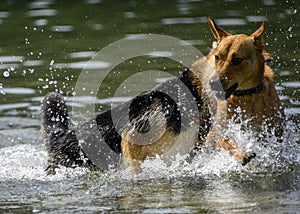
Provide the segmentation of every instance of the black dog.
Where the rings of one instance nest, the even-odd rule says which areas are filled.
[[[169,80],[159,85],[151,91],[138,95],[131,100],[123,104],[101,113],[94,118],[73,130],[69,130],[68,125],[69,118],[67,107],[61,95],[57,93],[49,93],[44,99],[42,103],[42,130],[47,153],[48,153],[48,166],[46,170],[49,173],[54,173],[59,164],[68,167],[86,167],[92,170],[107,170],[109,166],[119,164],[122,158],[126,167],[135,172],[140,172],[140,163],[148,157],[154,157],[158,155],[170,157],[178,152],[187,153],[192,149],[199,140],[203,141],[209,130],[209,123],[204,122],[210,119],[205,100],[202,95],[202,84],[195,71],[186,69],[180,76]]]

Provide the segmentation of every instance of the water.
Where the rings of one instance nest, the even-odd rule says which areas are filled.
[[[50,213],[67,213],[85,211],[161,213],[197,213],[206,212],[229,213],[299,213],[300,208],[299,125],[300,118],[299,87],[300,82],[299,65],[299,43],[300,39],[299,16],[300,3],[296,1],[287,1],[267,0],[247,3],[236,1],[132,1],[125,2],[91,0],[79,1],[44,1],[5,1],[0,7],[0,119],[0,212],[9,213],[23,212]],[[265,40],[267,51],[271,53],[273,60],[271,64],[275,72],[276,87],[285,106],[289,121],[283,144],[277,144],[271,136],[258,144],[253,136],[240,132],[238,126],[232,126],[233,135],[258,154],[256,159],[245,167],[241,167],[225,152],[214,153],[203,151],[190,162],[183,157],[177,157],[171,166],[165,166],[160,159],[146,161],[143,165],[144,171],[138,175],[132,174],[123,169],[113,170],[103,173],[91,173],[84,169],[59,169],[55,176],[46,176],[44,169],[46,165],[46,158],[39,129],[39,117],[40,101],[46,93],[56,90],[69,97],[66,101],[84,112],[90,102],[95,102],[97,110],[104,110],[111,102],[118,103],[128,100],[128,95],[112,96],[123,87],[128,87],[123,81],[138,72],[149,70],[160,70],[175,75],[183,69],[179,64],[159,57],[170,57],[173,52],[154,50],[146,57],[136,57],[118,65],[106,78],[98,92],[72,100],[77,79],[83,67],[101,49],[118,40],[125,38],[133,40],[140,38],[139,34],[161,34],[176,37],[194,46],[204,54],[208,53],[213,39],[206,22],[207,15],[216,18],[216,22],[232,33],[244,32],[250,35],[259,25],[260,21],[267,20]],[[92,71],[109,67],[108,62],[95,60],[88,68]],[[155,76],[148,79],[155,85],[169,76]],[[143,82],[128,81],[134,85]],[[138,93],[140,89],[136,89],[130,93]],[[81,118],[76,113],[72,118]]]

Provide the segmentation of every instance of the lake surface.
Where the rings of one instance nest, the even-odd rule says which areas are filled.
[[[7,213],[33,212],[38,213],[118,212],[156,213],[300,213],[300,148],[299,143],[300,101],[300,1],[263,0],[259,1],[210,1],[204,0],[154,1],[107,1],[97,0],[65,1],[45,0],[29,1],[5,0],[0,5],[0,180],[0,212]],[[83,169],[59,169],[56,175],[47,176],[44,170],[46,165],[46,157],[40,132],[40,101],[45,94],[52,91],[57,91],[63,94],[72,108],[73,126],[87,119],[94,113],[106,109],[111,103],[118,104],[172,76],[178,75],[184,68],[181,61],[173,61],[174,51],[167,42],[151,44],[155,49],[133,57],[132,53],[143,52],[140,47],[148,41],[144,39],[151,35],[158,35],[162,38],[176,38],[183,43],[183,48],[192,46],[204,55],[208,53],[214,39],[207,25],[207,16],[213,17],[220,26],[232,33],[243,33],[250,34],[255,31],[263,20],[267,20],[265,35],[266,50],[272,55],[274,61],[270,63],[275,72],[276,88],[285,107],[288,121],[283,144],[275,143],[272,135],[258,144],[254,137],[240,132],[239,127],[232,125],[232,133],[257,153],[257,157],[245,167],[241,167],[225,152],[205,152],[198,154],[190,163],[183,157],[177,157],[170,166],[166,166],[160,159],[146,161],[143,165],[144,171],[140,174],[134,175],[123,169],[113,169],[103,173],[93,173]],[[106,50],[112,58],[118,63],[106,76],[100,71],[111,66],[111,62],[97,57]],[[83,74],[88,75],[90,82],[79,82]],[[122,59],[120,52],[132,58]]]

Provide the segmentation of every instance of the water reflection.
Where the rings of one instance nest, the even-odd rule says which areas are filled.
[[[41,60],[28,60],[23,62],[23,66],[30,67],[40,66],[44,64],[45,63]]]
[[[59,26],[53,26],[49,29],[51,29],[51,31],[56,32],[71,32],[75,29],[74,28],[73,26],[65,25],[61,25]]]
[[[97,53],[94,51],[82,51],[78,52],[74,52],[69,54],[70,57],[73,58],[91,58]]]
[[[112,65],[108,62],[100,61],[96,61],[94,60],[92,61],[85,61],[69,63],[56,63],[55,62],[54,67],[59,68],[65,68],[80,69],[92,69],[94,70],[99,69],[108,68]]]
[[[9,17],[11,13],[6,11],[1,11],[0,14],[0,18],[5,18]]]
[[[268,21],[267,17],[265,16],[246,16],[247,23],[248,22],[259,22]]]
[[[42,9],[40,10],[32,10],[27,12],[27,16],[30,17],[35,17],[50,16],[54,16],[58,14],[58,10],[52,9]]]
[[[24,58],[23,56],[0,56],[0,61],[2,65],[2,63],[11,62],[22,62]]]
[[[201,17],[193,18],[195,17],[191,17],[189,18],[165,18],[161,20],[162,22],[162,24],[166,25],[183,24],[191,24],[202,23],[206,23],[207,21],[207,17]]]
[[[46,19],[37,19],[39,20],[35,20],[34,23],[35,26],[43,26],[47,25],[49,21]]]
[[[55,2],[52,0],[35,0],[37,1],[33,1],[28,4],[28,7],[31,9],[35,9],[48,8],[50,4],[51,5]]]
[[[33,89],[27,88],[1,88],[1,93],[4,94],[18,94],[22,95],[23,93],[23,95],[28,94],[34,94],[37,92]]]
[[[240,25],[246,25],[247,23],[244,19],[234,18],[235,19],[227,18],[225,19],[216,19],[215,22],[220,26],[225,26]]]

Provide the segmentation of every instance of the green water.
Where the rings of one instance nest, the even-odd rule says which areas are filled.
[[[300,77],[299,71],[300,55],[300,1],[263,0],[259,1],[154,1],[106,1],[98,0],[64,1],[46,0],[42,1],[8,0],[0,3],[0,207],[0,212],[7,213],[29,212],[44,213],[102,212],[171,213],[298,213],[300,209],[299,163]],[[68,102],[83,111],[87,108],[89,100],[83,96],[75,102],[71,102],[77,82],[85,64],[93,55],[117,41],[126,38],[134,39],[136,34],[156,34],[170,36],[184,41],[192,45],[204,54],[208,53],[214,39],[207,25],[207,15],[212,17],[230,33],[251,33],[259,27],[261,20],[267,20],[265,35],[266,50],[272,55],[274,61],[270,63],[275,72],[276,88],[285,107],[289,123],[288,128],[291,132],[286,134],[285,144],[281,145],[277,144],[253,147],[259,157],[243,169],[227,153],[201,155],[190,164],[181,159],[177,160],[169,167],[164,166],[159,160],[145,162],[145,171],[139,175],[133,175],[125,170],[114,170],[104,173],[92,173],[82,169],[62,169],[54,176],[46,176],[44,169],[46,165],[46,158],[39,129],[40,99],[50,91],[59,91],[68,97]],[[97,98],[96,109],[105,109],[124,81],[133,75],[149,70],[159,70],[169,75],[177,75],[184,68],[180,63],[164,58],[144,56],[138,56],[121,63],[110,72],[94,94]],[[157,84],[164,76],[148,76],[147,83]],[[132,87],[128,96],[143,89]],[[145,79],[135,80],[143,85]],[[117,96],[120,102],[127,98]],[[74,118],[81,116],[74,114]]]

